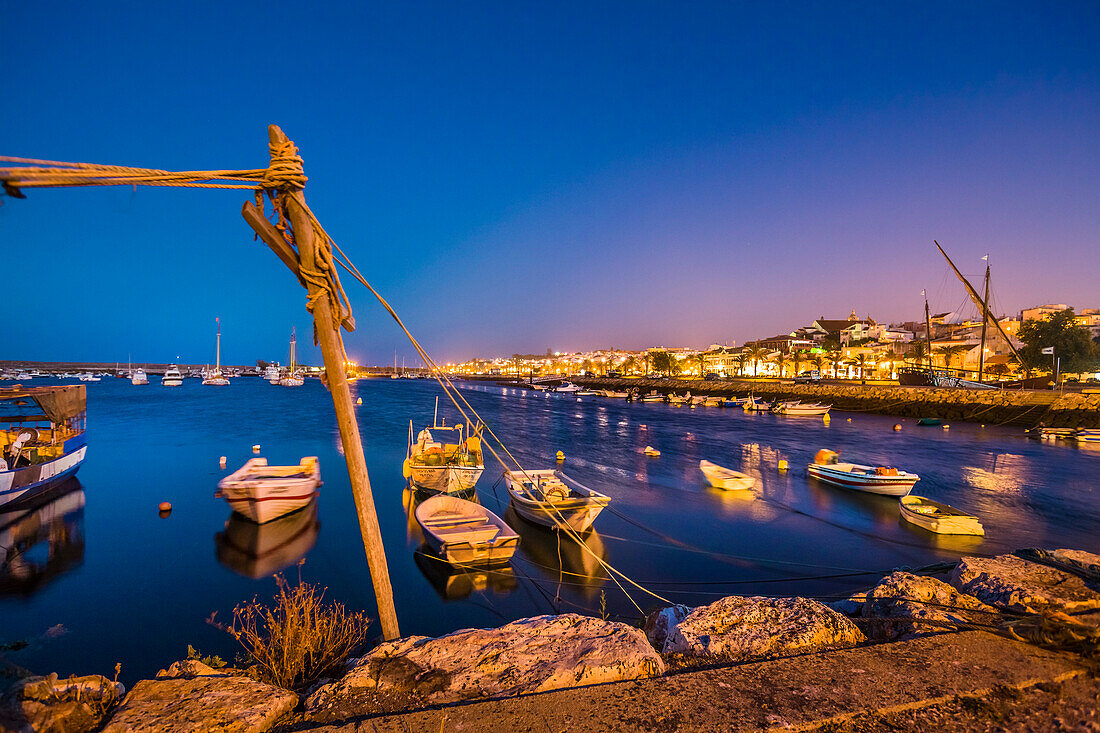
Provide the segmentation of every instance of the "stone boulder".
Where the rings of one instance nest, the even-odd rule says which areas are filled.
[[[1036,613],[1046,609],[1072,612],[1100,608],[1100,594],[1078,576],[1041,564],[1027,561],[1013,555],[1003,555],[992,558],[963,557],[949,576],[949,583],[962,592],[973,596],[990,605],[1020,613]],[[1085,553],[1075,553],[1072,558],[1080,560]]]
[[[81,733],[98,729],[107,712],[126,693],[123,685],[98,675],[59,679],[55,673],[45,677],[31,677],[17,683],[0,701],[0,731],[28,731],[58,733]]]
[[[128,733],[140,731],[147,733],[188,733],[215,730],[225,733],[260,733],[268,730],[283,716],[298,705],[298,697],[295,693],[241,676],[198,676],[190,679],[182,677],[140,681],[134,687],[104,729],[104,733]]]
[[[386,693],[408,693],[430,704],[454,702],[467,699],[516,695],[662,675],[666,666],[641,631],[628,625],[574,614],[521,619],[498,628],[461,630],[439,638],[411,637],[381,644],[356,664],[344,678],[315,692],[306,703],[310,711],[326,706],[338,706],[341,696],[352,696],[365,689]]]
[[[198,660],[189,659],[174,662],[167,670],[159,670],[156,675],[156,679],[175,678],[190,678],[206,676],[227,676],[237,671],[226,668],[216,669]]]
[[[867,593],[867,600],[862,609],[864,618],[895,619],[875,624],[872,628],[872,634],[890,639],[905,638],[956,629],[955,624],[966,623],[989,624],[997,619],[997,610],[973,597],[961,593],[946,583],[935,578],[919,576],[905,572],[897,571],[886,577]],[[911,619],[926,620],[935,624],[921,624]]]
[[[847,617],[816,601],[803,598],[774,598],[729,596],[709,605],[696,608],[669,631],[662,650],[664,654],[716,661],[741,661],[771,657],[832,647],[846,647],[865,641],[865,636]]]
[[[669,630],[684,619],[692,611],[690,607],[678,604],[652,612],[646,617],[643,630],[653,647],[658,650],[663,649]]]

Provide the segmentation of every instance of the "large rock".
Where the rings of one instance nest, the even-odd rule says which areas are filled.
[[[240,676],[199,676],[192,679],[174,678],[141,681],[136,684],[104,729],[104,733],[128,733],[140,731],[148,733],[186,733],[215,730],[226,733],[258,733],[270,729],[278,719],[296,707],[299,698],[295,693]]]
[[[125,692],[123,685],[98,675],[60,679],[54,673],[46,677],[33,677],[19,682],[0,700],[0,731],[17,733],[81,733],[97,730],[106,714]]]
[[[803,598],[774,598],[729,596],[709,605],[694,609],[688,616],[669,630],[663,649],[664,654],[724,661],[739,661],[772,657],[795,652],[807,652],[829,647],[849,646],[865,641],[865,636],[848,618],[819,602]]]
[[[965,623],[988,624],[996,619],[997,610],[971,596],[963,594],[948,584],[935,578],[918,576],[910,573],[898,571],[886,577],[867,593],[867,600],[863,607],[864,618],[891,619],[872,626],[872,633],[893,639],[957,629],[956,624]],[[920,624],[912,619],[934,622],[934,624]]]
[[[949,577],[950,584],[964,593],[971,595],[988,604],[1019,613],[1036,613],[1045,609],[1074,611],[1100,608],[1100,594],[1079,577],[1046,565],[1026,561],[1013,555],[1003,555],[992,558],[963,557]],[[1059,553],[1073,552],[1072,558],[1080,560],[1089,554],[1059,549]]]
[[[474,698],[518,695],[572,687],[654,676],[664,673],[664,663],[640,630],[627,625],[574,614],[521,619],[498,628],[461,630],[440,638],[410,637],[382,644],[365,657],[340,681],[320,688],[306,703],[309,710],[337,704],[341,696],[352,695],[364,689],[413,694],[428,703],[445,703]]]

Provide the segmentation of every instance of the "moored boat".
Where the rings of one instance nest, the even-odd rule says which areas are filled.
[[[505,563],[513,556],[519,543],[519,535],[498,516],[479,504],[453,496],[437,495],[429,498],[419,504],[414,511],[415,518],[421,529],[428,545],[439,558],[451,564],[484,564]]]
[[[470,430],[460,423],[452,426],[438,423],[438,398],[432,427],[422,429],[417,435],[416,442],[412,441],[413,427],[410,420],[407,454],[403,467],[404,474],[417,487],[431,493],[460,493],[472,489],[484,470],[484,465],[481,444],[477,428]],[[451,431],[456,435],[456,443],[438,442],[432,432]]]
[[[899,505],[901,517],[910,523],[932,532],[940,534],[967,535],[984,536],[984,529],[977,517],[965,513],[948,505],[923,497],[910,494],[899,498]]]
[[[917,426],[938,426],[942,425],[942,419],[935,417],[925,417],[917,420]]]
[[[774,414],[793,416],[819,416],[828,414],[832,406],[819,403],[802,403],[798,401],[792,402],[779,402],[774,405],[771,410]]]
[[[755,484],[755,479],[749,475],[727,468],[706,460],[701,460],[699,466],[709,483],[717,488],[728,490],[750,490]]]
[[[319,462],[316,456],[302,458],[300,464],[287,466],[270,466],[263,457],[249,459],[241,468],[219,481],[215,496],[226,499],[232,509],[243,516],[259,524],[267,522],[300,509],[309,503],[317,495],[320,484]]]
[[[588,530],[596,518],[610,502],[610,497],[589,488],[555,469],[523,470],[508,470],[504,474],[515,511],[524,519],[549,528],[567,527],[578,533]]]
[[[173,364],[166,369],[161,382],[162,386],[181,386],[182,384],[183,377],[177,366]]]
[[[280,375],[278,367],[273,364],[268,364],[263,371],[262,378],[273,385],[278,385],[280,381]]]
[[[23,388],[18,386],[0,389],[0,506],[31,496],[63,481],[76,473],[86,454],[85,426],[86,422],[86,386],[80,385]],[[32,403],[35,407],[27,410]]]
[[[815,456],[814,463],[809,464],[808,469],[809,474],[828,484],[851,490],[890,496],[903,496],[909,493],[920,477],[916,474],[903,471],[893,467],[881,467],[850,463],[841,463],[836,452],[828,450],[820,450]]]
[[[1100,444],[1100,430],[1096,429],[1082,429],[1084,428],[1075,430],[1073,438],[1078,444]]]
[[[292,329],[290,344],[290,365],[288,373],[278,380],[278,384],[285,387],[301,387],[304,383],[304,379],[301,373],[297,370],[296,359],[296,339],[294,326]]]
[[[552,390],[559,393],[573,393],[580,392],[582,388],[567,381]]]
[[[216,318],[217,327],[216,354],[216,368],[211,372],[204,372],[201,384],[205,386],[228,386],[231,382],[222,374],[220,364],[220,318]]]
[[[131,379],[132,385],[148,385],[149,381],[146,372],[139,368],[133,372]]]
[[[744,411],[749,412],[765,412],[770,410],[773,404],[751,396],[749,396],[742,405]]]

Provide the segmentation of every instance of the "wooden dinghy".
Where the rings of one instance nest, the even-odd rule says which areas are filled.
[[[454,565],[506,563],[514,556],[520,537],[499,517],[479,504],[453,496],[441,494],[429,498],[419,504],[414,511],[416,520],[423,532],[428,546],[444,561]]]
[[[948,505],[915,495],[907,495],[899,499],[900,512],[903,519],[926,530],[940,534],[984,536],[984,529],[977,517],[967,514]]]
[[[701,470],[711,485],[717,488],[728,490],[750,490],[755,484],[755,479],[749,475],[726,468],[706,460],[701,460],[699,466]]]
[[[515,511],[526,520],[552,529],[564,524],[578,533],[588,530],[598,515],[610,503],[610,498],[585,486],[561,472],[553,469],[505,471],[505,476]]]
[[[269,466],[265,457],[249,459],[240,469],[219,481],[216,496],[225,499],[233,510],[256,523],[262,524],[303,508],[319,493],[320,479],[318,457],[310,456],[302,459],[299,465],[283,466]]]
[[[809,464],[808,469],[809,474],[824,482],[841,488],[889,496],[903,496],[909,493],[914,485],[919,479],[919,475],[890,467],[879,467],[850,463],[840,463],[836,451],[822,450],[815,455],[814,463]]]

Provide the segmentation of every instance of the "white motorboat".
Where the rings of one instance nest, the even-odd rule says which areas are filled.
[[[802,403],[798,401],[792,402],[778,402],[772,407],[771,411],[776,414],[794,416],[819,416],[828,414],[832,406],[819,403]]]
[[[177,366],[173,364],[166,369],[161,382],[162,386],[181,386],[183,381],[183,376]]]
[[[587,389],[581,389],[575,392],[575,396],[598,396],[598,393],[595,391]]]
[[[427,545],[443,560],[454,565],[506,563],[514,554],[519,543],[519,535],[498,516],[479,504],[453,496],[437,495],[429,498],[419,504],[414,511],[415,518],[423,532]]]
[[[621,399],[625,399],[629,396],[628,392],[623,391],[607,390],[603,390],[601,393],[604,397]]]
[[[561,393],[573,393],[580,392],[582,388],[567,381],[562,384],[553,390],[556,392]]]
[[[139,368],[133,372],[131,379],[132,385],[148,385],[149,381],[145,371]]]
[[[610,501],[610,497],[589,488],[555,469],[523,470],[506,470],[505,476],[515,511],[526,520],[550,528],[568,527],[578,533],[586,531]]]
[[[319,462],[316,456],[302,458],[300,465],[282,466],[269,466],[266,458],[251,458],[241,468],[219,481],[217,497],[226,499],[232,509],[243,516],[261,524],[305,507],[317,495],[320,484]]]
[[[78,379],[82,382],[97,382],[101,381],[101,378],[91,373],[86,373],[79,375]]]
[[[706,460],[701,460],[699,466],[709,483],[717,488],[729,490],[747,490],[752,489],[756,482],[755,478],[743,473],[726,468]]]
[[[273,385],[278,385],[280,381],[280,375],[278,367],[273,364],[268,364],[263,371],[262,378]]]
[[[901,517],[910,523],[932,532],[942,534],[984,536],[984,529],[976,517],[939,502],[911,494],[900,497],[899,502]]]
[[[29,380],[34,378],[35,376],[25,371],[21,371],[16,374],[14,378],[19,381],[24,381]]]
[[[808,469],[809,474],[828,484],[851,490],[890,496],[903,496],[909,493],[920,477],[916,474],[903,471],[893,467],[882,467],[840,462],[836,452],[828,450],[821,450],[816,454],[814,463],[809,464]]]
[[[691,393],[687,392],[683,396],[672,393],[668,394],[667,400],[669,404],[679,405],[691,402],[692,398]]]
[[[640,397],[639,401],[645,403],[660,402],[664,402],[666,399],[665,395],[659,393],[654,390],[647,394]]]
[[[216,318],[217,327],[216,350],[216,368],[212,371],[204,371],[201,384],[205,386],[227,386],[231,383],[222,373],[220,365],[220,318]]]
[[[1072,437],[1078,444],[1088,444],[1092,445],[1096,444],[1100,444],[1100,430],[1096,429],[1086,429],[1082,428],[1076,430]]]

